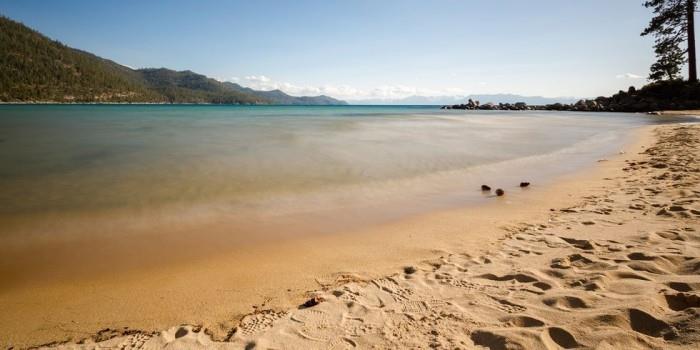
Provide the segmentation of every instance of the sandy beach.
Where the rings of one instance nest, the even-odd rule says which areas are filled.
[[[602,159],[587,170],[563,178],[550,185],[515,193],[513,189],[488,205],[428,214],[358,232],[290,241],[270,247],[251,248],[248,255],[221,255],[205,260],[65,284],[56,283],[4,291],[0,297],[3,347],[34,346],[66,348],[400,348],[487,348],[492,349],[583,348],[688,348],[699,340],[700,251],[697,158],[700,147],[699,128],[693,124],[645,127],[636,132],[636,138],[618,156]],[[260,265],[259,254],[276,254],[280,259]],[[319,303],[309,307],[299,306],[311,298]]]
[[[491,2],[487,1],[176,1],[0,1],[0,349],[94,350],[99,349],[466,349],[484,350],[575,349],[700,349],[700,81],[697,75],[697,22],[700,0]]]

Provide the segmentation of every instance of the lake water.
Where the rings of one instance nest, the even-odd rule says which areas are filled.
[[[337,208],[354,214],[354,219],[376,217],[379,211],[391,217],[486,199],[478,189],[482,182],[516,192],[518,182],[526,180],[536,184],[595,162],[599,158],[617,152],[632,128],[661,121],[644,115],[600,113],[469,111],[450,111],[431,106],[363,106],[301,107],[283,106],[40,105],[34,106],[0,106],[0,218],[18,228],[30,221],[36,226],[37,222],[59,222],[88,213],[119,213],[125,223],[157,217],[174,222],[218,217],[263,225],[277,218],[300,214],[320,217]]]

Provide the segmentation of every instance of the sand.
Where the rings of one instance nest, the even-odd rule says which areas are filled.
[[[654,112],[659,115],[676,116],[700,116],[700,110],[667,110],[665,111],[664,111]]]
[[[2,294],[2,337],[10,345],[35,345],[53,335],[55,342],[45,347],[70,348],[296,348],[317,349],[340,348],[483,348],[498,349],[577,348],[693,348],[700,339],[700,241],[699,226],[700,128],[692,125],[670,125],[640,132],[639,142],[628,146],[626,153],[598,163],[592,171],[572,176],[542,190],[535,189],[508,203],[509,194],[484,208],[436,213],[346,236],[316,238],[307,243],[309,262],[283,259],[293,257],[281,252],[280,261],[269,268],[276,271],[279,281],[258,280],[261,303],[249,303],[248,313],[231,312],[252,299],[234,302],[215,292],[197,294],[196,285],[219,289],[219,277],[234,265],[224,257],[179,268],[178,285],[168,280],[165,274],[154,271],[123,279],[121,284],[92,280],[73,288],[114,289],[119,302],[96,297],[94,302],[66,287],[61,302],[40,302],[60,290],[53,286],[36,290],[35,296]],[[147,305],[156,298],[147,292],[166,284],[172,293],[155,295],[184,310],[183,315],[167,315]],[[249,265],[252,280],[265,275],[265,267]],[[308,298],[317,298],[318,306],[298,307]],[[91,320],[90,312],[103,315],[85,326],[83,320]],[[175,320],[182,320],[159,329],[148,329]],[[344,251],[333,247],[344,244],[351,246]],[[217,314],[202,321],[199,314]],[[303,249],[299,244],[290,244],[287,249]],[[71,295],[81,302],[69,303]],[[130,289],[136,298],[126,298]],[[283,285],[294,285],[289,292]]]

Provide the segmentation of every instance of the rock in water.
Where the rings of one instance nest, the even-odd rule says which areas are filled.
[[[521,188],[528,187],[530,184],[530,182],[521,182],[520,185]]]
[[[499,196],[503,196],[505,194],[504,190],[499,188],[499,189],[496,190],[496,195]]]
[[[482,191],[491,191],[491,187],[487,185],[482,185],[481,188]]]

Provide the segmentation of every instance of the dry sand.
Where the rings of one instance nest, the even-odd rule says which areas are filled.
[[[377,255],[368,254],[353,267],[350,250],[345,263],[309,271],[326,271],[344,265],[346,274],[318,274],[320,289],[305,295],[322,301],[317,305],[305,308],[290,307],[303,301],[300,296],[258,304],[250,314],[216,324],[195,322],[161,331],[140,329],[138,320],[128,329],[120,324],[129,323],[129,317],[111,320],[110,327],[89,335],[74,331],[66,343],[53,343],[58,348],[295,348],[316,349],[341,348],[488,348],[493,349],[584,348],[694,348],[700,340],[700,241],[700,211],[700,164],[700,127],[688,125],[657,126],[655,142],[650,148],[635,144],[622,156],[600,163],[594,171],[567,179],[516,204],[481,209],[481,219],[456,221],[460,211],[437,214],[382,228],[389,242],[407,238],[399,233],[427,231],[436,236],[436,244],[412,256],[439,255],[431,260],[413,263],[396,272],[397,262],[403,262],[408,255],[373,260]],[[24,329],[10,322],[32,322],[32,313],[40,312],[39,318],[51,319],[52,312],[71,307],[64,305],[47,311],[39,296],[19,306],[4,295],[4,305],[14,308],[2,316],[4,336]],[[206,284],[213,270],[196,264],[190,267],[206,278],[184,278],[184,289],[193,292],[191,284]],[[65,318],[62,323],[46,322],[51,334],[60,334],[61,327],[81,329]],[[313,242],[335,253],[327,243],[352,242],[353,235],[325,242],[322,238]],[[137,301],[143,312],[142,319],[159,316]],[[461,229],[465,243],[456,243],[459,236],[439,232]],[[394,264],[394,273],[375,278],[371,276]],[[380,247],[390,254],[407,253],[388,244]],[[376,234],[364,236],[373,245],[382,244]],[[150,277],[146,276],[131,282],[135,290]],[[150,281],[154,286],[165,280],[151,273]],[[79,311],[91,310],[76,305],[76,317],[88,317]],[[27,344],[42,338],[27,338],[15,344]],[[212,296],[189,295],[190,302]],[[218,272],[228,267],[218,260]],[[280,285],[290,282],[282,276]],[[420,244],[428,244],[429,240],[419,239]],[[180,305],[189,312],[191,305]],[[133,312],[125,305],[124,313]],[[179,302],[176,291],[172,297]]]

